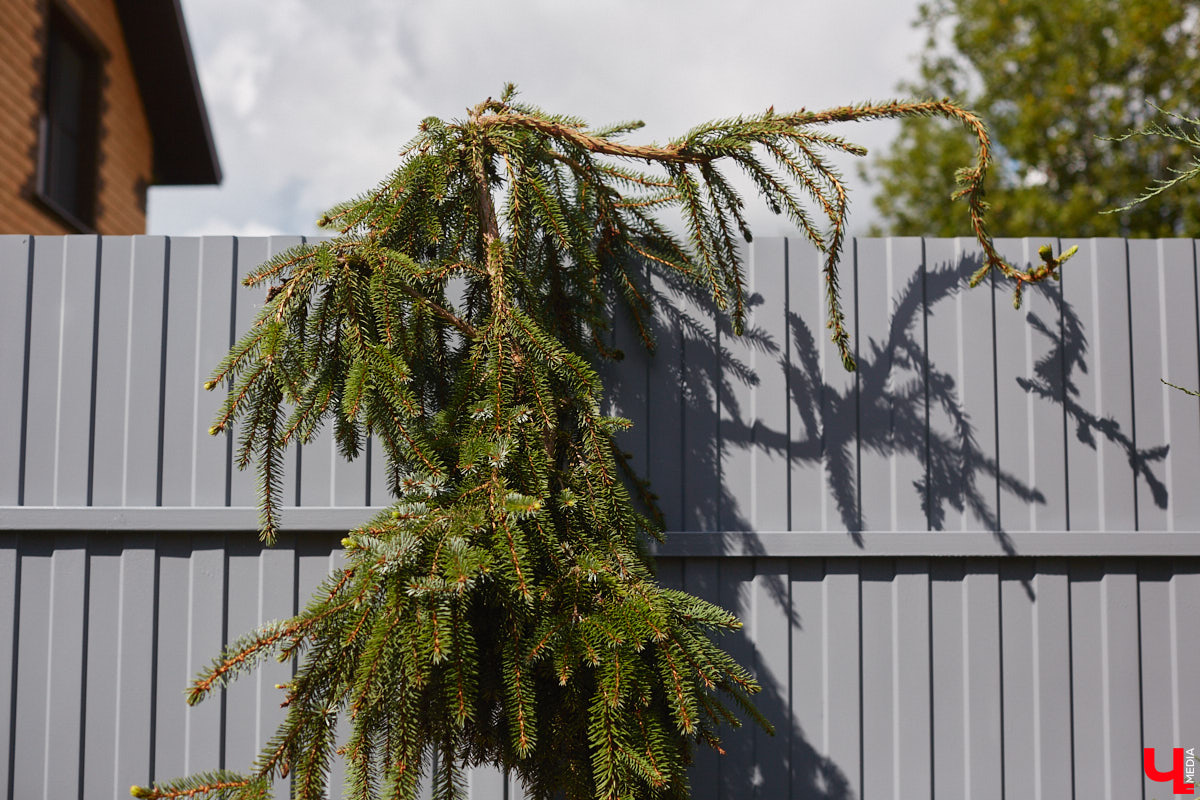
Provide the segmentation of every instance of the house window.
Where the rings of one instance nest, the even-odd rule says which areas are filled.
[[[90,230],[94,224],[97,160],[99,85],[99,58],[82,33],[59,13],[52,11],[49,17],[46,58],[46,75],[41,126],[39,185],[39,198],[72,227],[81,230]]]

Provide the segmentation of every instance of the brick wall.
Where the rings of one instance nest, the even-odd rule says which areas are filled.
[[[109,52],[102,64],[96,218],[96,231],[107,234],[136,234],[145,232],[145,191],[152,178],[152,138],[113,0],[61,0],[60,6],[69,10]],[[37,127],[41,103],[49,0],[0,0],[0,97],[0,233],[60,234],[74,231],[34,200],[38,146]]]

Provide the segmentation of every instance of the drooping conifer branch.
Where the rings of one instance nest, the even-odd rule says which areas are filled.
[[[437,800],[459,797],[466,767],[492,763],[519,777],[530,797],[686,799],[688,767],[697,744],[720,749],[719,730],[744,718],[771,729],[750,701],[759,685],[710,637],[741,628],[735,616],[694,596],[658,586],[644,543],[661,533],[649,488],[631,471],[614,438],[630,422],[603,414],[599,362],[618,355],[611,341],[614,316],[622,313],[649,343],[656,301],[649,274],[710,297],[740,331],[745,313],[742,242],[751,239],[745,202],[722,169],[741,169],[762,199],[824,252],[828,326],[848,368],[854,366],[839,299],[836,267],[845,239],[848,193],[828,153],[862,154],[862,148],[819,129],[827,123],[924,114],[957,118],[979,138],[977,160],[959,179],[986,262],[1021,285],[1053,276],[1064,258],[1046,254],[1039,268],[1017,271],[996,255],[983,222],[982,180],[990,155],[986,133],[976,117],[946,102],[868,104],[820,112],[766,113],[703,124],[665,145],[630,145],[620,140],[637,122],[599,129],[518,103],[511,87],[454,122],[426,119],[397,169],[373,191],[329,211],[321,221],[337,238],[291,248],[256,270],[246,282],[271,284],[260,315],[205,385],[229,391],[213,429],[239,428],[241,460],[258,462],[264,541],[276,538],[285,449],[329,430],[343,455],[353,458],[371,443],[381,448],[393,505],[342,540],[350,567],[331,577],[299,615],[238,639],[197,677],[189,699],[199,701],[272,654],[300,662],[284,696],[287,717],[247,775],[215,773],[135,790],[138,796],[258,800],[280,776],[292,776],[296,797],[312,800],[324,794],[332,758],[344,753],[353,796],[413,799],[426,778]],[[661,208],[678,210],[684,231],[677,234],[654,215]],[[339,717],[351,731],[341,750],[331,734]]]

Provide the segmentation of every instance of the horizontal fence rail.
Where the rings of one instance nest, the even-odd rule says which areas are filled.
[[[1165,797],[1170,787],[1142,777],[1142,747],[1159,747],[1159,769],[1167,768],[1169,748],[1200,746],[1200,571],[1200,402],[1159,382],[1200,387],[1197,243],[1191,240],[999,240],[1000,251],[1021,265],[1035,259],[1037,246],[1080,247],[1058,282],[1030,288],[1018,312],[1005,285],[965,288],[980,256],[972,239],[856,239],[841,266],[841,283],[860,370],[846,374],[826,334],[820,255],[799,239],[761,239],[748,251],[750,311],[746,337],[735,337],[708,301],[665,277],[648,277],[663,302],[651,357],[619,319],[612,342],[626,357],[604,368],[608,409],[636,423],[619,441],[658,496],[669,534],[657,551],[661,578],[738,612],[747,625],[723,642],[758,674],[775,738],[747,728],[727,735],[725,756],[703,753],[692,771],[695,798]],[[0,785],[9,797],[125,797],[130,784],[218,767],[245,768],[282,717],[275,685],[289,678],[290,666],[272,665],[191,710],[182,703],[182,688],[222,645],[261,622],[293,615],[340,558],[338,539],[388,500],[378,446],[355,463],[342,462],[327,432],[288,455],[284,534],[277,548],[257,544],[254,477],[232,467],[233,438],[205,433],[222,398],[200,386],[261,305],[263,293],[241,288],[240,276],[301,237],[0,237],[0,583]],[[492,769],[471,777],[471,798],[521,798],[520,787]]]

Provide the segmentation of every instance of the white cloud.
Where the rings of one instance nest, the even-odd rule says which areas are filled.
[[[429,0],[405,3],[363,0],[335,5],[315,0],[248,3],[243,0],[184,0],[184,8],[226,179],[220,188],[163,188],[151,190],[150,229],[161,234],[196,230],[200,218],[205,232],[245,230],[251,224],[298,233],[313,232],[315,219],[326,207],[370,188],[395,164],[397,153],[426,115],[453,117],[512,79],[528,102],[600,123],[640,116],[648,124],[637,140],[665,140],[706,119],[764,109],[814,108],[891,96],[898,79],[911,76],[921,36],[909,27],[917,0],[770,1],[664,0],[653,3],[613,0],[602,6],[535,0],[500,2]],[[894,124],[877,123],[844,132],[870,149],[882,148],[895,132]],[[759,233],[783,233],[781,223],[754,205],[750,219]],[[857,192],[855,228],[867,219],[864,187],[851,176]]]
[[[200,65],[201,79],[205,89],[207,105],[211,108],[231,111],[236,118],[245,119],[258,105],[260,90],[263,78],[270,66],[270,59],[266,53],[256,50],[253,39],[247,31],[235,31],[221,40],[213,55]]]

